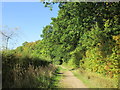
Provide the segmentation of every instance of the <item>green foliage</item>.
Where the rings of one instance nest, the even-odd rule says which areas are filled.
[[[25,41],[22,45],[24,46],[25,45],[29,42]]]
[[[7,83],[7,78],[12,74],[11,70],[12,71],[15,67],[18,64],[28,70],[29,66],[29,65],[33,65],[35,69],[36,68],[42,65],[43,67],[47,66],[51,62],[55,64],[58,64],[60,60],[62,60],[66,63],[72,67],[80,67],[81,69],[103,75],[108,77],[117,79],[120,71],[119,69],[120,49],[120,14],[119,16],[120,10],[120,3],[118,2],[83,2],[68,2],[66,3],[59,3],[59,7],[60,9],[56,18],[52,18],[51,17],[52,21],[50,24],[43,28],[43,34],[40,36],[44,39],[33,42],[29,42],[31,43],[26,42],[21,46],[14,50],[9,52],[3,52],[3,66],[6,67],[7,65],[7,69],[3,68],[3,74],[6,75],[4,79],[4,86],[5,88],[5,83]],[[44,79],[49,79],[45,76],[44,78],[40,79],[43,85]],[[13,77],[11,77],[9,82],[15,83],[14,82]],[[46,3],[46,7],[47,5],[51,7],[52,3]],[[43,86],[47,87],[46,83],[50,83],[46,81],[45,82]],[[5,73],[9,72],[9,74],[7,74]],[[6,85],[8,86],[12,85],[9,83],[11,85]]]
[[[119,12],[120,14],[120,9],[119,5],[120,3],[116,2],[96,2],[92,3],[72,2],[68,2],[66,3],[60,3],[60,9],[56,18],[51,18],[52,20],[51,25],[46,26],[43,30],[43,39],[44,43],[47,47],[47,53],[53,60],[53,61],[62,59],[72,67],[79,67],[84,69],[85,70],[98,73],[112,78],[118,78],[118,74],[119,70],[118,71],[119,51],[119,45],[120,45],[119,41],[120,37],[119,38],[120,32],[120,27],[119,23],[120,19]]]

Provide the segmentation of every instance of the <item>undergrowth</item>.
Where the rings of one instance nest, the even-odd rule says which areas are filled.
[[[56,74],[55,73],[59,70],[54,65],[49,63],[48,61],[44,61],[38,58],[32,57],[32,58],[28,56],[24,56],[18,57],[14,52],[10,51],[11,52],[3,52],[2,55],[2,68],[3,66],[2,71],[2,88],[54,88],[55,86],[55,84],[53,82],[56,76]]]

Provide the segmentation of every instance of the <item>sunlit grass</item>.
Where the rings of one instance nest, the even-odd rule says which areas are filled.
[[[118,82],[119,84],[118,79],[108,78],[110,77],[104,76],[100,74],[95,73],[86,71],[79,68],[72,68],[68,65],[65,63],[62,65],[66,68],[68,68],[66,69],[72,71],[75,76],[79,79],[89,88],[118,88]]]
[[[76,70],[74,70],[73,73],[76,77],[83,81],[84,84],[90,88],[118,88],[118,81],[116,80],[105,77],[104,77],[101,75],[94,73],[85,71],[78,69]]]
[[[27,70],[24,70],[18,66],[16,66],[16,67],[13,71],[13,76],[14,74],[13,78],[14,82],[11,87],[10,85],[9,87],[14,88],[48,88],[53,87],[51,83],[52,82],[53,72],[55,72],[56,68],[55,67],[51,65],[44,67],[40,67],[34,68],[34,66],[30,65],[29,66]],[[9,81],[8,83],[10,83]]]
[[[2,82],[3,80],[2,87],[5,88],[52,88],[56,87],[54,83],[53,82],[56,77],[56,74],[55,74],[57,70],[57,67],[52,64],[51,64],[47,61],[45,61],[35,57],[23,56],[19,57],[15,54],[11,52],[6,52],[4,53],[3,53],[2,57],[3,61],[2,62],[3,66],[2,71]]]

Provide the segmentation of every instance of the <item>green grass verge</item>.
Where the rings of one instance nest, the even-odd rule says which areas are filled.
[[[93,84],[88,80],[79,73],[78,72],[77,70],[73,71],[72,71],[74,75],[75,76],[79,79],[89,88],[95,88]]]
[[[82,70],[79,68],[72,68],[74,67],[70,68],[72,67],[67,65],[68,64],[64,64],[62,65],[68,69],[66,70],[71,70],[75,76],[83,82],[86,86],[86,87],[91,88],[118,88],[118,80],[117,80],[110,78],[104,76],[96,73],[86,71]]]
[[[57,88],[55,89],[60,88],[61,88],[59,83],[62,78],[62,75],[60,74],[61,70],[64,70],[59,66],[57,66],[57,68],[54,73],[52,78],[50,79],[52,79],[51,82],[50,88]]]
[[[82,81],[83,81],[84,84],[89,88],[117,88],[117,81],[106,77],[104,77],[101,75],[99,75],[95,73],[84,71],[81,73],[82,69],[81,72],[79,69],[77,70],[72,71],[74,75]]]

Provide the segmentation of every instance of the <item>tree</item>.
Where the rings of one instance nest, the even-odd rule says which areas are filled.
[[[12,40],[15,35],[16,35],[15,30],[19,30],[18,29],[17,27],[12,29],[6,26],[3,26],[1,31],[0,32],[2,40],[2,45],[3,43],[2,48],[7,50],[9,45],[8,46],[10,39]]]
[[[59,3],[59,7],[60,9],[56,18],[51,18],[52,20],[51,24],[52,30],[52,32],[48,33],[49,32],[44,32],[43,36],[47,37],[43,39],[45,44],[48,48],[49,55],[53,57],[52,59],[54,60],[59,59],[63,56],[63,60],[67,63],[73,63],[70,65],[74,65],[75,67],[79,67],[79,65],[85,69],[88,70],[98,73],[106,74],[107,72],[104,68],[106,64],[114,61],[112,60],[119,60],[114,58],[111,59],[107,57],[116,56],[118,55],[116,54],[112,54],[114,53],[113,49],[119,47],[116,45],[116,41],[113,38],[114,34],[115,36],[120,34],[120,24],[119,26],[120,20],[120,15],[119,17],[120,10],[119,3],[113,2],[93,2],[89,3],[85,2],[67,2],[65,3]],[[42,31],[48,31],[51,29],[47,28]],[[114,64],[112,70],[116,65]],[[113,73],[111,69],[110,72],[112,72]],[[47,4],[50,5],[50,3]],[[115,71],[117,70],[116,68]]]
[[[26,41],[21,45],[25,46],[28,42]]]

